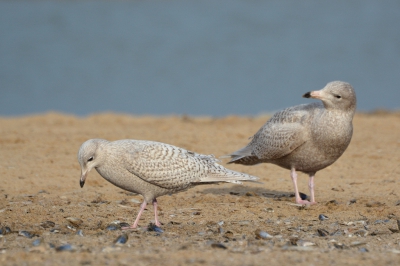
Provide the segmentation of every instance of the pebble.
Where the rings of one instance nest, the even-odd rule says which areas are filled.
[[[125,222],[121,222],[120,224],[119,222],[119,226],[122,228],[123,227],[130,227],[130,224],[129,224]]]
[[[350,243],[350,247],[360,246],[366,244],[366,242],[360,241],[355,241]]]
[[[76,249],[70,244],[66,244],[59,246],[54,249],[59,252],[62,251],[72,251]]]
[[[41,239],[37,239],[33,241],[32,244],[34,246],[39,246],[41,243]]]
[[[305,194],[300,192],[299,194],[301,199],[303,200],[307,200],[308,198],[309,197]]]
[[[78,230],[76,234],[77,235],[83,237],[84,235],[83,236],[83,231],[82,230]]]
[[[108,225],[105,229],[105,230],[112,231],[118,230],[121,229],[120,225],[115,224],[112,224]]]
[[[361,229],[356,231],[352,234],[359,236],[364,237],[368,235],[368,231],[363,229]]]
[[[46,228],[51,228],[55,226],[55,223],[51,221],[45,221],[43,222],[39,225],[43,228],[48,229]]]
[[[212,243],[211,246],[211,247],[215,248],[226,249],[228,248],[224,245],[220,243]]]
[[[273,238],[273,236],[264,231],[263,231],[259,229],[258,229],[255,231],[256,239],[269,239]]]
[[[83,222],[81,219],[73,217],[66,217],[65,219],[72,225],[75,227],[79,227]]]
[[[10,228],[6,226],[7,227],[4,227],[0,228],[0,235],[7,235],[5,234],[11,233],[11,229]]]
[[[319,220],[322,221],[329,219],[328,217],[323,214],[320,214],[318,217]]]
[[[19,231],[19,235],[29,238],[33,238],[34,236],[38,236],[34,234],[27,231]]]
[[[297,246],[305,247],[316,246],[316,244],[312,242],[308,241],[305,241],[300,239],[300,241],[299,239],[296,243]]]
[[[164,231],[159,227],[152,223],[150,223],[147,229],[149,230],[147,231],[153,231],[159,233],[163,233]]]
[[[115,245],[124,245],[128,240],[128,236],[127,234],[123,234],[119,236],[114,242]]]
[[[328,236],[330,235],[328,231],[324,229],[317,229],[318,234],[323,237]]]
[[[340,249],[348,249],[350,248],[345,245],[341,243],[335,243],[333,244],[335,248]]]
[[[266,208],[265,211],[269,213],[273,213],[274,211],[274,209],[270,208]]]

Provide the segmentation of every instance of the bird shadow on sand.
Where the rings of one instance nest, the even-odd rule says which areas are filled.
[[[231,194],[229,195],[246,196],[260,196],[268,198],[290,198],[294,197],[294,193],[292,192],[282,191],[270,190],[262,188],[242,186],[234,186],[230,187],[220,187],[222,188],[215,187],[211,188],[207,188],[199,192],[205,194],[226,195]]]

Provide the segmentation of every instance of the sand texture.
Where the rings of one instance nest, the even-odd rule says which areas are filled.
[[[148,206],[141,219],[137,230],[121,231],[118,223],[133,223],[143,197],[118,188],[107,182],[95,171],[91,171],[83,189],[79,187],[80,169],[77,159],[77,152],[82,143],[90,138],[119,139],[140,139],[164,142],[203,154],[213,154],[218,157],[232,152],[246,145],[249,139],[267,120],[269,116],[249,117],[232,116],[219,118],[176,116],[157,117],[104,113],[81,118],[57,113],[10,118],[0,118],[0,229],[0,265],[240,265],[400,265],[400,113],[375,112],[371,114],[356,114],[354,121],[354,135],[349,147],[341,158],[331,166],[318,172],[315,179],[317,205],[306,208],[294,205],[293,189],[289,171],[270,164],[262,164],[254,166],[227,165],[225,160],[221,163],[228,168],[260,177],[262,184],[248,183],[241,185],[227,184],[198,186],[183,192],[158,198],[161,227],[164,232],[148,230],[149,221],[154,220],[152,206]],[[308,176],[299,173],[299,191],[308,193]],[[113,243],[120,235],[127,239],[126,243]],[[318,220],[320,213],[330,218],[322,221]]]

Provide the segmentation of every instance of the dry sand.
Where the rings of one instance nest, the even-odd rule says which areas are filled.
[[[169,117],[139,117],[117,114],[99,114],[83,118],[55,113],[14,118],[0,118],[0,172],[1,176],[0,225],[4,232],[7,226],[12,230],[0,236],[0,265],[203,265],[289,265],[400,265],[400,235],[398,225],[400,217],[400,113],[357,114],[354,120],[355,132],[350,146],[341,158],[331,166],[316,174],[316,195],[317,205],[306,208],[295,207],[289,171],[273,165],[262,164],[255,166],[227,165],[227,167],[260,177],[262,184],[246,184],[242,186],[227,184],[200,186],[178,194],[158,198],[163,234],[145,230],[154,215],[151,207],[143,214],[139,230],[125,231],[109,231],[104,229],[115,220],[132,224],[143,198],[113,186],[98,175],[96,171],[91,172],[83,189],[79,187],[80,170],[76,155],[81,144],[89,138],[102,138],[113,140],[128,138],[161,141],[201,153],[220,156],[243,147],[268,117],[249,117],[199,118],[173,116]],[[299,174],[299,190],[308,194],[306,174]],[[129,236],[126,245],[113,245],[114,239],[125,233]],[[271,239],[256,239],[256,229],[270,233]],[[68,216],[83,221],[77,228],[69,227]],[[66,244],[72,245],[72,251],[57,251],[57,248]],[[18,234],[23,229],[33,234],[32,239]],[[318,221],[319,213],[328,216],[328,220]],[[82,229],[83,237],[75,234]]]

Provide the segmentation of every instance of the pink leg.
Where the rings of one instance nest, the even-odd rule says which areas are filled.
[[[310,192],[311,204],[315,204],[316,202],[315,203],[314,189],[315,185],[314,187],[314,181],[315,173],[313,173],[309,175],[309,188]]]
[[[147,205],[147,201],[146,203],[145,199],[141,205],[141,207],[136,219],[133,225],[132,225],[128,227],[124,227],[120,228],[123,230],[130,229],[135,229],[137,226],[139,222],[139,220],[143,212]]]
[[[300,196],[297,184],[297,174],[295,168],[292,168],[291,171],[291,176],[295,192],[295,200],[297,204],[310,204],[310,202],[306,200],[302,200]]]
[[[160,227],[161,225],[161,224],[158,219],[158,215],[157,208],[158,204],[156,198],[155,200],[154,198],[153,203],[155,218],[155,225]]]

